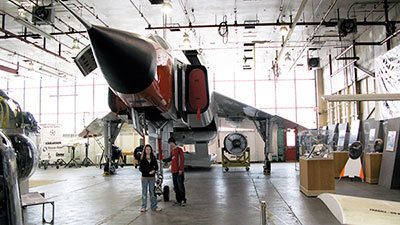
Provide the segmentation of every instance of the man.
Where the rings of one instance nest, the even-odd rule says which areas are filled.
[[[164,162],[168,162],[171,161],[171,171],[173,179],[174,190],[176,194],[176,203],[181,205],[183,208],[186,204],[185,192],[184,181],[184,159],[183,150],[179,147],[176,144],[176,140],[172,137],[168,139],[168,143],[170,146],[172,150],[171,151],[170,157],[166,159],[164,159]]]

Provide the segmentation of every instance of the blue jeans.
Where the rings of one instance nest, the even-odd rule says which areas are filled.
[[[150,196],[151,208],[152,210],[156,210],[157,206],[157,200],[154,192],[155,184],[155,180],[143,180],[143,179],[141,180],[142,184],[142,208],[147,208],[147,190],[149,190]]]

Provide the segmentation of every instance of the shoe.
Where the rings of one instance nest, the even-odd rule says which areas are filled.
[[[154,210],[152,211],[158,212],[162,211],[162,209],[158,207]]]
[[[181,202],[181,207],[185,207],[186,206],[186,202]]]
[[[141,208],[140,212],[146,212],[146,208]]]
[[[181,205],[181,203],[176,201],[175,201],[173,205],[175,206],[180,205]]]

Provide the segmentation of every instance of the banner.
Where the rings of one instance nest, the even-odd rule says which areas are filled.
[[[377,85],[376,90],[378,94],[396,93],[400,93],[400,46],[398,46],[380,56],[375,59],[376,85]],[[400,101],[379,101],[377,104],[379,115],[378,119],[382,120],[391,118],[400,117]]]
[[[62,131],[62,126],[59,124],[41,124],[40,137],[41,135],[40,142],[41,153],[40,158],[42,160],[51,160],[64,159],[65,155],[65,151],[63,150],[62,141],[63,134]]]

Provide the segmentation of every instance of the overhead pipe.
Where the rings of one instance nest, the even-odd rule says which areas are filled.
[[[346,48],[345,50],[335,57],[335,59],[339,59],[344,55],[350,50],[356,46],[359,45],[363,46],[378,45],[382,45],[389,41],[391,39],[398,35],[400,33],[400,29],[399,29],[392,34],[381,41],[375,42],[355,42]]]
[[[356,59],[354,59],[352,60],[344,66],[342,67],[341,68],[330,75],[332,77],[341,72],[345,69],[352,65],[358,60]]]
[[[143,19],[144,19],[148,26],[149,27],[151,27],[151,25],[147,19],[144,15],[142,11],[136,6],[132,0],[129,0],[134,7],[138,12]]]
[[[24,7],[11,0],[9,1],[18,7],[21,8],[25,11],[31,14],[32,14],[32,12],[28,10]],[[17,19],[19,18],[17,17],[16,17],[10,14],[5,11],[0,9],[0,11],[16,20]],[[47,23],[57,30],[59,30],[60,32],[64,32],[63,31],[55,26],[55,25],[48,22]],[[72,49],[72,48],[58,40],[54,39],[57,42],[70,49]],[[40,17],[36,17],[39,19],[43,21]],[[32,16],[34,16],[33,14]],[[73,38],[72,36],[71,38]]]
[[[109,27],[104,21],[100,19],[98,15],[94,13],[89,9],[86,7],[88,6],[86,6],[78,0],[75,1],[77,2],[92,15],[104,25],[104,26]],[[29,0],[31,1],[33,0]]]
[[[299,21],[300,17],[304,10],[307,2],[307,0],[303,0],[296,14],[295,18],[285,39],[282,45],[282,47],[277,57],[273,66],[273,68],[276,68],[278,65],[278,63],[284,52],[287,44],[291,37],[298,21]]]
[[[70,76],[75,78],[75,76],[67,72],[62,71],[55,67],[53,67],[39,61],[28,57],[20,54],[16,52],[9,50],[0,46],[1,51],[2,50],[18,56],[26,59],[33,62],[43,66],[47,67],[56,71],[60,73],[63,73]]]
[[[151,30],[176,29],[188,29],[211,28],[218,28],[220,24],[205,24],[201,25],[189,25],[184,26],[182,25],[172,26],[170,25],[168,26],[148,27],[144,29]],[[317,25],[326,26],[332,26],[330,27],[336,26],[338,22],[326,21],[323,22],[299,22],[295,25],[298,26],[319,26]],[[269,23],[255,23],[250,25],[256,27],[273,26],[290,26],[293,24],[289,22],[271,22]],[[367,21],[358,21],[360,22],[356,22],[357,26],[385,26],[386,24],[385,22],[375,21],[377,22]],[[232,27],[244,27],[249,26],[249,24],[241,23],[236,23],[238,24],[232,23],[234,24],[228,24],[225,26]],[[391,23],[395,24],[399,24],[400,22],[400,21],[391,21]]]
[[[90,39],[86,36],[82,34],[88,32],[86,31],[78,31],[74,28],[68,24],[60,18],[56,16],[55,17],[56,19],[63,24],[69,28],[67,29],[73,30],[70,32],[63,32],[66,34],[80,34],[80,36],[87,40],[88,40]],[[79,43],[84,44],[82,43],[78,40]]]
[[[19,40],[35,47],[47,53],[57,57],[65,61],[70,63],[70,61],[64,57],[56,53],[42,47],[32,42],[20,37],[17,35],[9,31],[2,28],[0,28],[0,31],[8,35],[13,36],[14,36]],[[1,8],[0,11],[2,11]]]
[[[68,28],[73,30],[74,31],[76,30],[70,26],[58,17],[56,16],[54,17],[60,22],[67,26]],[[49,23],[45,21],[47,23],[53,27],[57,30],[61,32],[64,32],[59,28],[57,27],[53,24]],[[37,6],[39,6],[39,4],[38,4],[36,0],[36,2],[32,0],[28,0],[28,1]],[[65,35],[74,40],[76,39],[68,34]],[[44,21],[41,18],[36,16],[36,18],[40,19],[38,20]],[[88,40],[89,39],[85,36],[81,34],[84,38]],[[83,43],[78,40],[78,43],[83,44],[85,43]],[[33,15],[31,16],[35,16],[36,15],[34,15],[29,11],[28,11],[28,12]],[[22,8],[26,11],[27,11],[23,6]]]
[[[369,71],[366,69],[356,64],[355,63],[354,67],[359,70],[363,72],[372,78],[375,79],[375,74],[370,71]]]
[[[384,0],[384,6],[385,20],[386,26],[385,24],[386,34],[386,38],[390,36],[391,35],[391,31],[389,17],[388,13],[389,9],[388,2],[387,0]],[[387,50],[390,50],[391,48],[391,43],[388,41],[386,41]]]
[[[334,0],[329,7],[327,11],[324,15],[321,20],[317,26],[314,30],[312,34],[307,38],[307,42],[302,49],[290,68],[289,71],[296,65],[297,61],[298,61],[305,50],[314,38],[314,37],[319,29],[323,24],[325,20],[329,14],[331,12],[337,1],[338,0]]]
[[[8,36],[9,35],[0,36],[0,39],[6,39],[15,38],[19,37],[24,38],[28,37],[35,38],[41,37],[41,35],[39,34],[23,34],[25,35]],[[84,31],[77,31],[61,32],[57,32],[49,33],[50,35],[55,36],[59,35],[74,34],[80,34],[88,32],[86,30]]]
[[[25,66],[23,66],[18,63],[11,62],[7,60],[1,59],[0,60],[1,61],[2,61],[9,64],[16,65],[17,67],[18,68],[23,68],[27,70],[29,70],[29,68]],[[11,71],[7,71],[5,72],[9,72],[13,74],[21,76],[25,78],[32,78],[24,75],[22,75],[20,74],[18,69],[13,69],[8,67],[7,68],[11,69]],[[35,72],[40,74],[43,75],[50,76],[46,74],[38,71],[34,70]],[[5,67],[0,65],[0,69],[1,71],[1,67]]]

